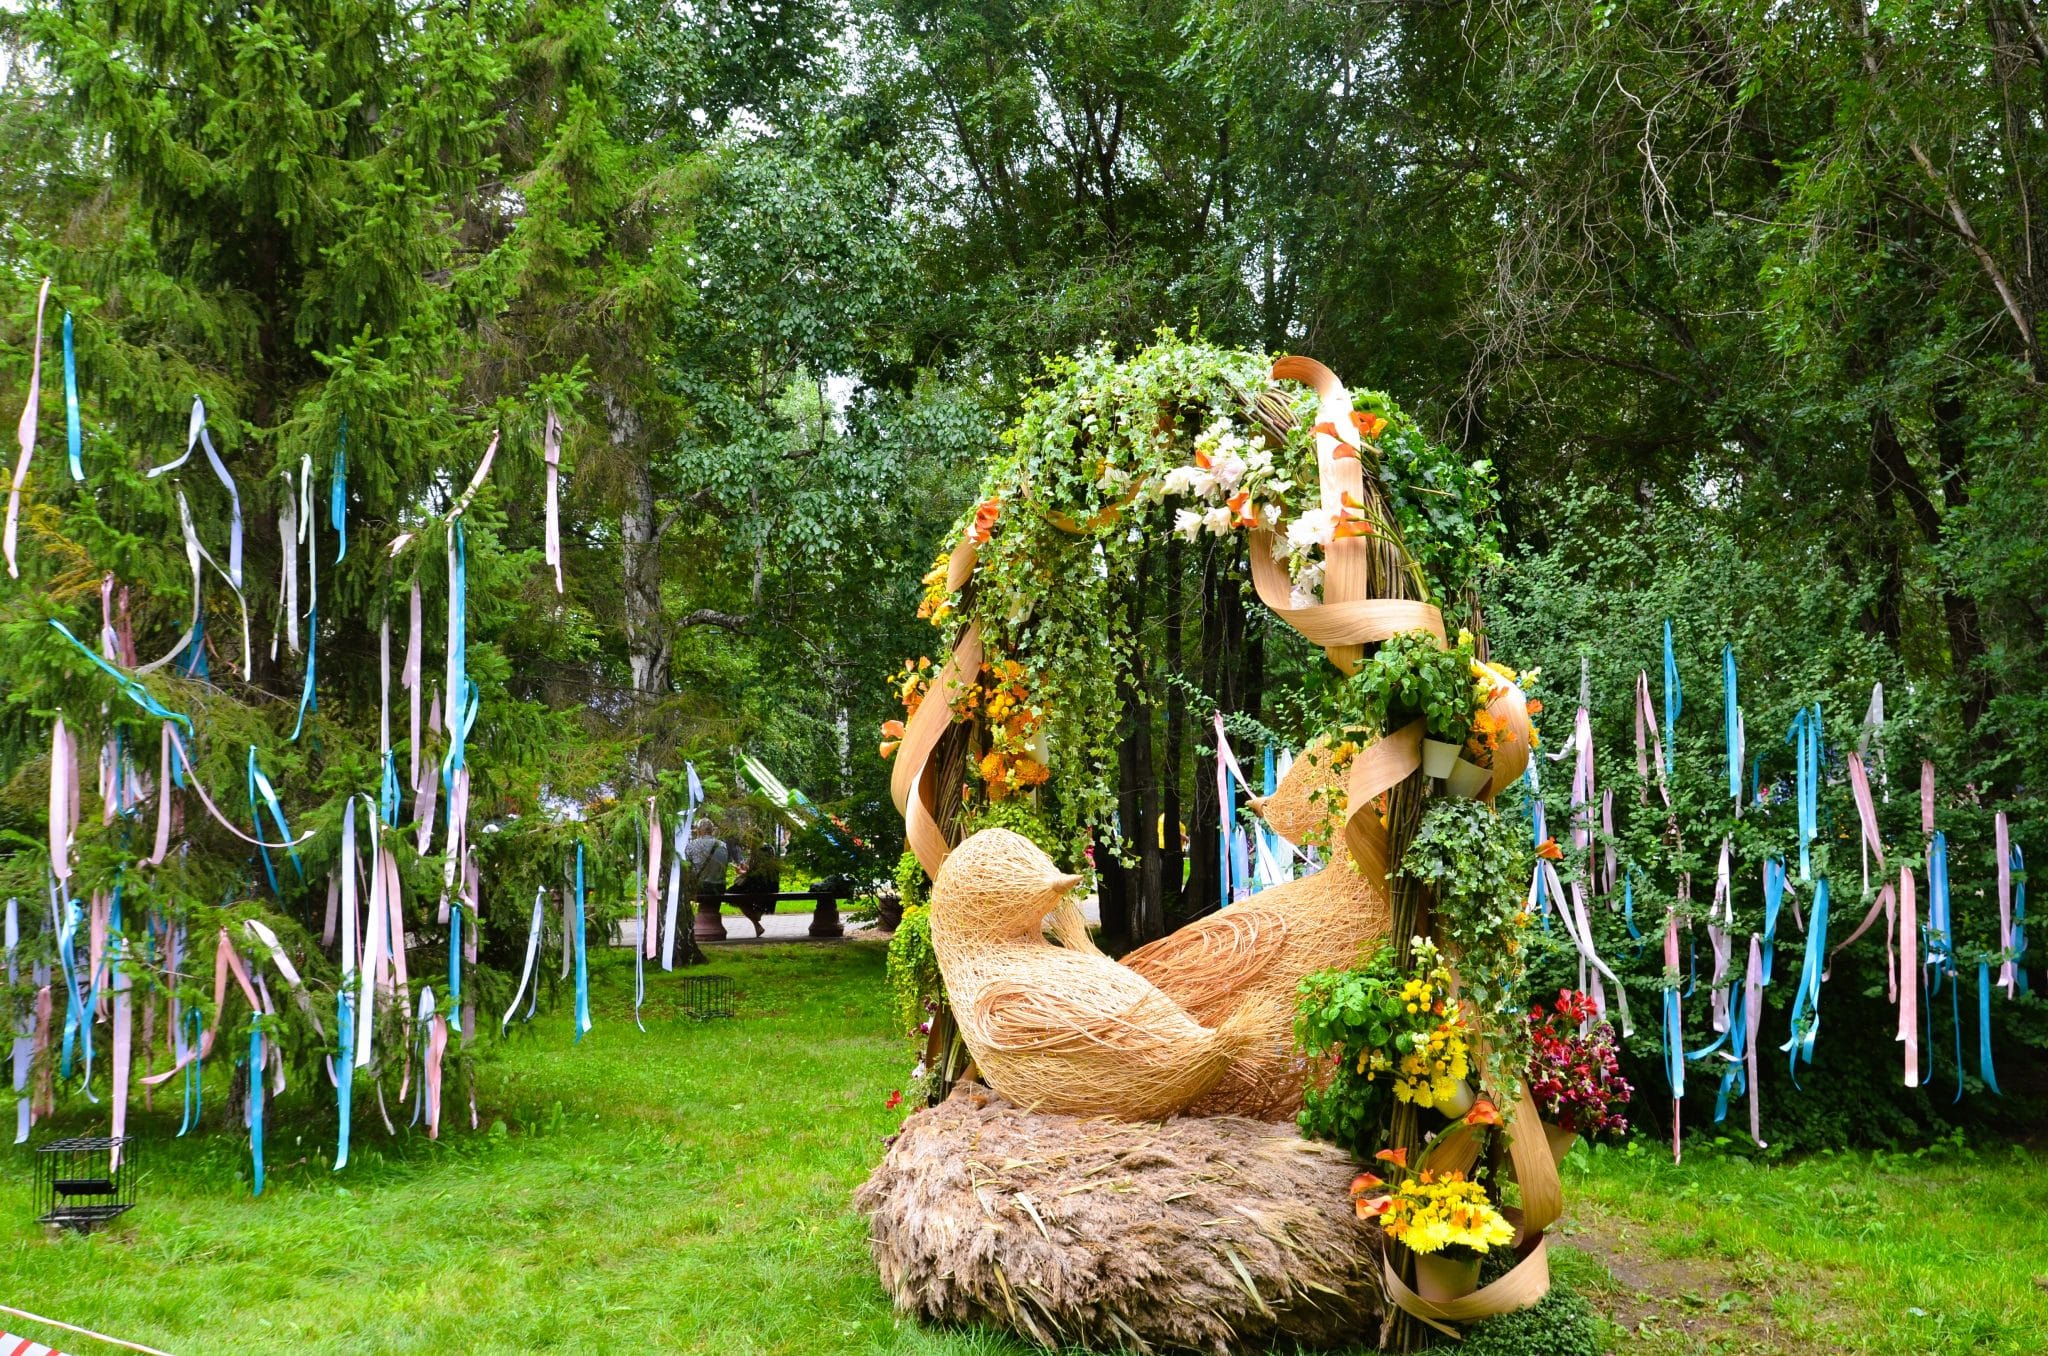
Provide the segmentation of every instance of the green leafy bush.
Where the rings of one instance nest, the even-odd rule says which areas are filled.
[[[944,985],[931,939],[929,907],[923,904],[907,906],[888,947],[886,969],[891,998],[892,1017],[899,1032],[915,1036],[930,1012],[928,1007],[944,1000]]]
[[[1435,887],[1434,927],[1454,959],[1463,991],[1477,1013],[1487,1042],[1481,1060],[1481,1085],[1506,1104],[1513,1105],[1527,1060],[1529,1041],[1523,1014],[1532,993],[1525,981],[1530,926],[1525,891],[1533,858],[1526,827],[1476,800],[1442,797],[1431,801],[1400,870]]]
[[[1389,639],[1344,682],[1333,689],[1327,723],[1346,734],[1370,737],[1399,728],[1419,717],[1425,721],[1428,738],[1461,744],[1468,738],[1477,704],[1472,672],[1473,642],[1469,635],[1461,634],[1456,643],[1445,649],[1426,631],[1400,632]]]
[[[1535,1306],[1481,1321],[1472,1327],[1455,1350],[1463,1356],[1600,1356],[1605,1348],[1602,1321],[1588,1301],[1568,1284],[1554,1275],[1549,1293]]]

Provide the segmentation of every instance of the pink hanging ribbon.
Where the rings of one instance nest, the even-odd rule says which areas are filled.
[[[661,900],[660,876],[663,851],[663,832],[655,800],[650,798],[648,805],[649,835],[645,903],[645,920],[643,924],[644,959],[656,958]]]
[[[1874,856],[1880,871],[1884,871],[1884,852],[1866,770],[1860,752],[1850,752],[1847,759],[1848,776],[1860,823],[1860,847],[1864,865],[1864,885],[1867,896],[1869,887],[1868,868],[1870,858]],[[1888,1001],[1897,1002],[1899,998],[1899,967],[1895,952],[1895,920],[1896,898],[1891,884],[1887,881],[1881,888],[1863,920],[1851,934],[1829,951],[1822,979],[1830,978],[1833,958],[1867,932],[1881,914],[1886,919],[1886,954],[1888,985]]]
[[[1908,1087],[1920,1086],[1918,995],[1920,972],[1917,953],[1917,911],[1915,878],[1909,863],[1902,861],[1898,883],[1898,893],[1900,904],[1899,965],[1903,982],[1897,993],[1898,1021],[1895,1039],[1904,1044],[1904,1085]]]
[[[48,816],[50,868],[57,880],[68,883],[71,873],[70,850],[76,834],[78,801],[76,784],[78,777],[76,743],[67,728],[60,711],[53,724]]]
[[[203,1032],[199,1043],[182,1051],[171,1068],[140,1080],[146,1085],[153,1087],[169,1080],[195,1059],[203,1059],[212,1049],[225,1007],[227,978],[231,971],[254,1014],[264,1011],[248,972],[235,949],[225,928],[220,928],[215,959],[213,1020]]]
[[[4,532],[4,552],[10,578],[20,578],[17,563],[17,540],[21,493],[29,472],[37,431],[39,409],[42,332],[50,279],[46,277],[41,284],[36,309],[35,337],[27,396],[17,429],[19,453],[9,493]]]

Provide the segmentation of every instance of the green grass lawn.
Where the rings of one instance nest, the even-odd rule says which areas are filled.
[[[1028,1348],[989,1333],[927,1331],[894,1317],[868,1263],[862,1222],[846,1204],[898,1120],[883,1101],[905,1072],[906,1047],[888,1034],[879,944],[716,949],[711,972],[733,975],[744,994],[738,1019],[697,1024],[680,1017],[673,977],[651,978],[645,1035],[631,1021],[631,959],[617,951],[593,963],[595,1031],[573,1046],[564,1009],[483,1057],[476,1133],[451,1094],[443,1140],[385,1135],[371,1099],[359,1093],[352,1165],[332,1174],[332,1100],[287,1097],[268,1136],[269,1186],[260,1201],[248,1197],[246,1142],[218,1125],[225,1060],[209,1069],[209,1133],[174,1140],[175,1116],[133,1114],[131,1131],[145,1139],[139,1206],[115,1229],[87,1238],[51,1238],[33,1221],[31,1155],[15,1147],[0,1192],[0,1300],[171,1351],[596,1351],[1020,1353]],[[2048,1311],[2048,1172],[2017,1152],[1896,1159],[1841,1156],[1764,1169],[1727,1156],[1691,1156],[1681,1169],[1648,1150],[1574,1159],[1561,1270],[1621,1322],[1620,1350],[2037,1350]],[[55,1129],[93,1129],[74,1109]]]

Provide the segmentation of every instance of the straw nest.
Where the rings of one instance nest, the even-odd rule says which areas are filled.
[[[1178,1113],[1215,1087],[1238,1059],[1255,1054],[1276,1018],[1255,1001],[1244,1002],[1213,1029],[1199,1023],[1144,976],[1096,952],[1072,950],[1047,942],[1043,925],[1079,879],[1058,871],[1046,854],[1018,833],[990,828],[971,836],[949,855],[935,879],[930,914],[933,945],[962,1037],[986,1080],[1021,1107],[1066,1113],[1146,1119]]]
[[[1230,1116],[1137,1123],[1022,1112],[978,1085],[963,1084],[946,1103],[914,1114],[854,1202],[870,1219],[870,1247],[898,1310],[932,1322],[996,1324],[1047,1347],[1088,1343],[1145,1350],[1225,1352],[1287,1341],[1323,1346],[1371,1339],[1383,1308],[1375,1225],[1355,1219],[1347,1192],[1356,1165],[1342,1151],[1269,1124]]]
[[[1233,1114],[1278,1120],[1298,1110],[1311,1070],[1294,1051],[1292,1023],[1298,982],[1311,972],[1353,964],[1363,944],[1386,937],[1391,914],[1384,894],[1342,858],[1317,873],[1261,892],[1254,899],[1206,917],[1126,956],[1127,967],[1150,981],[1195,1021],[1215,1027],[1255,1022],[1258,1034],[1214,1088],[1189,1106],[1197,1114]],[[1318,745],[1296,760],[1286,780],[1258,808],[1277,829],[1297,840],[1320,823],[1341,822],[1343,797],[1318,795],[1339,781],[1326,750]]]

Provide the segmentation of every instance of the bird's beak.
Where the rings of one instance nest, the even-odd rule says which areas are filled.
[[[1047,878],[1045,886],[1045,896],[1056,902],[1082,883],[1082,877],[1075,874],[1058,873]]]

